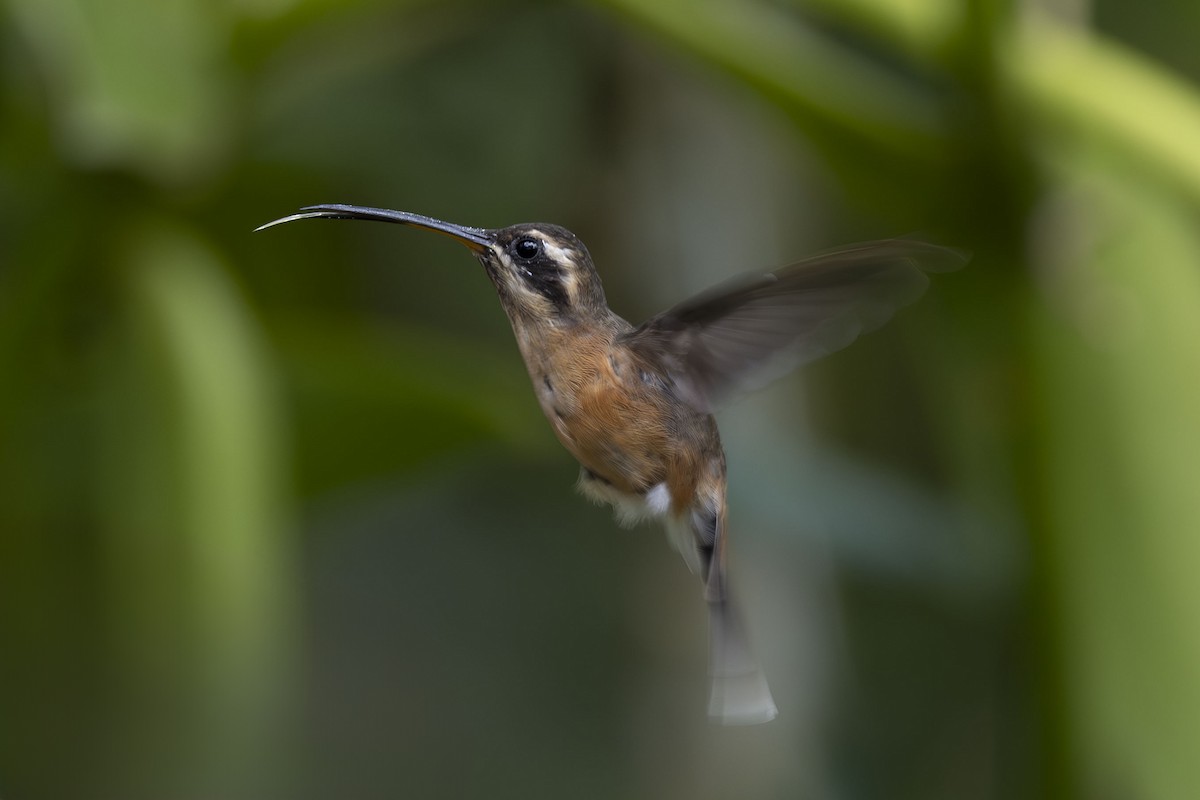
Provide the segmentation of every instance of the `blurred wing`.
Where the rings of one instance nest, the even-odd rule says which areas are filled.
[[[651,367],[667,371],[684,399],[700,411],[710,412],[731,394],[760,386],[796,367],[845,347],[862,334],[882,326],[898,309],[919,299],[929,283],[925,273],[947,271],[961,267],[968,260],[962,252],[918,241],[901,239],[863,243],[821,254],[771,273],[743,275],[695,296],[654,317],[623,337],[625,344]]]

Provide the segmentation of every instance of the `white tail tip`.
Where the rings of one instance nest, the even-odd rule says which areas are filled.
[[[778,712],[765,678],[752,652],[740,617],[729,602],[710,602],[710,661],[711,691],[708,716],[716,723],[731,725],[747,725],[767,722],[775,718]]]
[[[708,714],[713,721],[727,725],[749,725],[765,723],[775,718],[778,713],[767,683],[761,671],[753,670],[739,675],[713,676]]]

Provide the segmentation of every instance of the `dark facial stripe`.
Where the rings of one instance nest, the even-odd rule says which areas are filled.
[[[520,270],[520,278],[533,290],[548,300],[557,310],[566,310],[569,305],[569,298],[562,279],[562,274],[557,265],[547,259],[540,259],[536,262]]]

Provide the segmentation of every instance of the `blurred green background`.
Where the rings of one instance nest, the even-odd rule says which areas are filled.
[[[1192,798],[1200,790],[1200,174],[1200,4],[1114,0],[598,0],[590,3],[273,0],[2,0],[0,19],[0,798],[39,798]],[[881,332],[721,413],[731,475],[733,574],[782,713],[768,726],[724,730],[705,722],[705,614],[698,587],[655,529],[625,531],[572,493],[576,469],[540,417],[501,309],[477,263],[450,241],[391,226],[311,221],[252,235],[254,226],[317,201],[390,206],[484,227],[539,220],[566,224],[590,244],[615,310],[636,321],[735,271],[773,266],[837,243],[913,232],[975,252],[967,270],[936,277],[930,293]]]

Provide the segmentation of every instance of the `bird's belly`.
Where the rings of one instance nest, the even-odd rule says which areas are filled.
[[[604,386],[591,386],[575,392],[568,403],[560,396],[543,398],[542,407],[558,438],[585,469],[620,493],[639,498],[665,479],[670,446],[660,413],[651,403]]]

